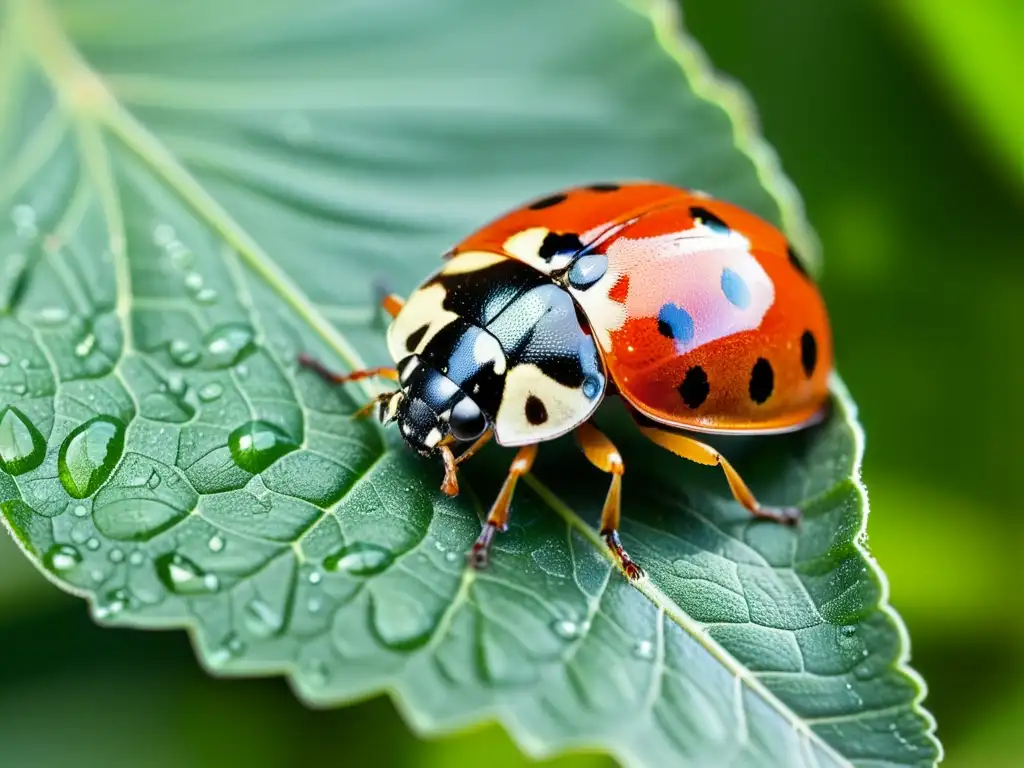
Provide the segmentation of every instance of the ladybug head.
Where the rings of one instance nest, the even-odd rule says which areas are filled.
[[[403,438],[419,455],[428,456],[436,454],[442,445],[472,442],[482,435],[489,425],[488,420],[476,403],[446,376],[428,365],[422,365],[414,354],[399,366],[401,389],[382,398],[380,408],[380,419],[383,425],[395,421]]]

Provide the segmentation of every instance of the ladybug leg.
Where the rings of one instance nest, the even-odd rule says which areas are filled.
[[[381,306],[387,314],[393,318],[397,316],[406,302],[401,297],[394,293],[390,293],[383,296],[381,300]]]
[[[455,459],[455,465],[459,465],[471,457],[487,444],[493,437],[493,431],[489,429]]]
[[[399,380],[398,372],[395,368],[383,367],[354,371],[347,374],[341,374],[331,371],[318,360],[304,353],[299,355],[298,360],[299,365],[312,371],[329,383],[336,384],[342,384],[376,376],[395,381]]]
[[[452,496],[458,495],[459,489],[457,477],[457,466],[472,456],[492,439],[493,432],[488,430],[456,458],[451,449],[451,442],[444,442],[438,447],[445,469],[445,475],[440,489],[447,495]]]
[[[392,318],[395,318],[404,305],[404,300],[396,294],[393,293],[390,288],[390,283],[387,279],[381,278],[373,281],[372,286],[372,291],[376,305],[381,308]]]
[[[611,481],[602,512],[601,527],[601,534],[612,551],[628,579],[634,581],[644,577],[644,570],[634,562],[622,546],[619,536],[622,476],[625,468],[620,454],[612,442],[594,426],[589,423],[584,423],[573,432],[577,441],[587,459],[597,468],[612,475]]]
[[[800,510],[794,507],[767,507],[761,505],[733,467],[718,451],[707,445],[689,437],[674,432],[653,427],[641,426],[640,430],[648,439],[662,447],[682,457],[701,464],[722,467],[734,498],[756,517],[768,519],[787,524],[796,524],[801,518]]]
[[[489,551],[492,540],[497,532],[503,532],[507,529],[511,500],[519,477],[529,472],[534,462],[538,448],[537,443],[521,447],[511,465],[509,472],[499,493],[492,506],[478,538],[468,554],[468,560],[471,567],[478,569],[486,567],[489,561]]]

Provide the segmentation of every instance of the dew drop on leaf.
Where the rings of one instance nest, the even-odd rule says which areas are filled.
[[[70,433],[61,445],[58,457],[58,473],[61,483],[70,496],[80,499],[93,495],[109,477],[123,453],[125,427],[121,421],[109,416],[99,416],[81,425]]]
[[[28,238],[34,237],[37,232],[37,227],[36,210],[29,205],[21,204],[13,207],[11,211],[11,219],[16,228],[16,234],[20,237]]]
[[[0,414],[0,468],[12,475],[18,475],[35,468],[41,464],[45,455],[46,443],[41,433],[20,410],[12,406],[8,406]]]
[[[72,570],[82,562],[82,555],[76,548],[69,545],[55,545],[46,552],[43,559],[45,565],[48,569],[57,574],[64,574]]]
[[[220,535],[215,535],[208,540],[208,547],[211,552],[216,553],[223,551],[225,544],[224,540]]]
[[[97,618],[102,619],[118,614],[125,610],[129,605],[130,597],[127,591],[123,588],[119,588],[106,593],[101,600],[96,606],[94,612]]]
[[[250,326],[242,324],[228,324],[213,329],[204,338],[204,346],[206,350],[208,363],[213,367],[224,368],[232,366],[252,353],[256,349],[254,333]]]
[[[0,367],[5,367],[9,365],[12,359],[7,355],[1,352],[0,353]]]
[[[315,687],[323,687],[328,682],[328,667],[324,662],[317,660],[310,663],[306,676],[310,684]]]
[[[573,640],[577,639],[585,633],[588,628],[585,624],[582,624],[566,619],[554,621],[552,628],[556,635],[566,640]]]
[[[88,510],[83,504],[79,504],[74,507],[73,511],[73,515],[80,518],[87,516]]]
[[[393,556],[391,552],[378,545],[360,542],[356,542],[341,548],[324,559],[324,568],[329,571],[341,571],[358,576],[366,576],[379,573],[391,565],[393,561]]]
[[[100,541],[96,537],[90,538],[86,542],[86,546],[89,550],[94,551],[98,550],[100,547]]]
[[[122,550],[115,548],[110,551],[108,555],[108,559],[113,563],[117,564],[123,562],[125,558],[124,552]]]
[[[219,580],[216,575],[206,572],[195,563],[182,555],[174,553],[168,553],[157,558],[156,563],[157,574],[162,583],[173,593],[184,595],[194,595],[213,593],[219,588]]]
[[[635,648],[635,653],[638,658],[645,659],[652,659],[654,655],[654,646],[652,642],[648,640],[644,640],[639,642],[638,642]]]
[[[155,226],[153,233],[153,243],[161,247],[165,247],[175,240],[176,236],[173,227],[165,223]]]
[[[223,386],[217,382],[212,382],[199,389],[198,394],[199,399],[204,402],[211,402],[219,398],[223,392]]]
[[[183,367],[188,367],[193,365],[199,360],[200,356],[199,352],[193,348],[188,341],[181,339],[176,339],[171,341],[168,347],[168,353],[172,361],[177,365]]]
[[[97,339],[93,333],[89,332],[77,343],[74,349],[76,356],[81,357],[85,357],[90,354],[94,347]]]
[[[284,621],[283,616],[261,599],[255,598],[247,603],[243,612],[244,624],[253,635],[263,638],[269,637],[280,632],[283,627]]]
[[[298,445],[280,428],[267,422],[258,420],[248,422],[234,430],[229,437],[228,442],[231,454],[235,462],[239,467],[255,474],[261,472],[282,456],[296,449]]]
[[[854,668],[853,673],[855,677],[861,680],[869,679],[874,676],[875,673],[871,665],[864,663],[866,664],[861,664]]]
[[[220,646],[212,650],[207,657],[209,663],[215,668],[222,667],[232,659],[241,655],[247,649],[244,643],[235,633],[231,633],[224,638]]]
[[[35,318],[39,324],[49,326],[61,325],[69,319],[69,314],[66,308],[57,306],[43,307],[36,313]]]
[[[319,584],[322,580],[322,574],[318,571],[315,570],[309,573],[308,578],[309,583],[313,585]]]

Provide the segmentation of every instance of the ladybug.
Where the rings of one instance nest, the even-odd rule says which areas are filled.
[[[642,578],[643,571],[624,550],[618,534],[624,461],[615,445],[589,421],[606,395],[619,394],[647,439],[686,459],[723,468],[734,498],[754,516],[791,524],[800,520],[799,509],[761,506],[731,464],[716,450],[695,438],[692,433],[766,435],[798,430],[821,421],[828,408],[832,350],[830,325],[822,298],[783,234],[767,222],[736,206],[701,193],[658,183],[637,182],[574,187],[533,201],[489,223],[444,255],[444,264],[405,300],[387,295],[382,306],[393,318],[386,337],[395,366],[338,375],[305,356],[300,361],[336,384],[376,375],[395,381],[398,389],[378,396],[362,413],[377,409],[382,423],[396,422],[403,439],[422,456],[441,456],[445,470],[442,491],[457,495],[457,467],[489,441],[520,448],[469,556],[471,566],[484,567],[494,533],[506,530],[516,480],[531,469],[540,443],[572,432],[588,461],[612,477],[601,519],[601,533],[628,579]]]

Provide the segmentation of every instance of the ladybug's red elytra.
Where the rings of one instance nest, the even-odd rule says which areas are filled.
[[[628,578],[639,579],[644,573],[623,549],[618,536],[623,459],[611,441],[589,421],[607,392],[619,394],[647,438],[679,456],[723,469],[734,497],[753,515],[786,523],[799,521],[799,509],[763,507],[721,453],[685,433],[772,434],[798,430],[822,420],[828,406],[832,351],[830,323],[821,297],[781,231],[747,211],[706,195],[658,183],[637,182],[576,187],[538,199],[491,222],[447,252],[443,265],[404,301],[391,294],[383,306],[393,318],[386,338],[396,366],[335,375],[305,356],[300,361],[336,384],[378,375],[398,382],[398,390],[380,395],[363,413],[377,409],[382,423],[396,422],[405,441],[422,456],[440,455],[445,467],[444,492],[457,494],[457,467],[490,440],[520,448],[469,557],[472,565],[485,566],[492,537],[506,528],[517,478],[531,470],[539,443],[573,432],[588,461],[612,476],[601,519],[602,534]]]

